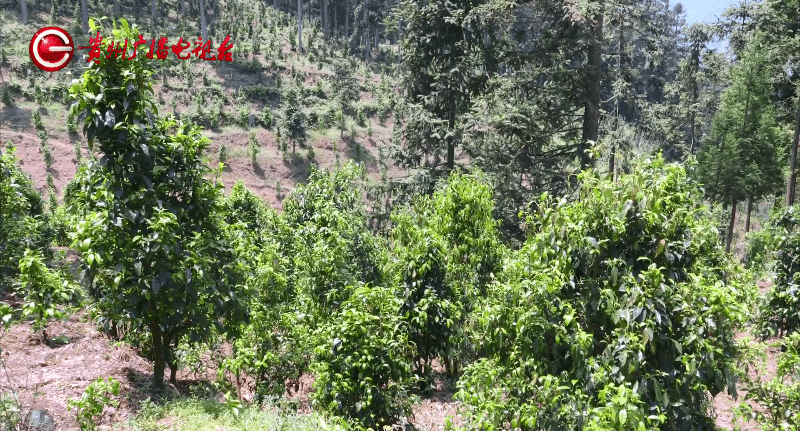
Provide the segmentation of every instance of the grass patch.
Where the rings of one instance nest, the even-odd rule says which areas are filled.
[[[253,407],[244,407],[234,408],[234,404],[225,403],[212,399],[181,398],[176,400],[168,401],[162,405],[157,405],[151,402],[145,402],[138,414],[126,424],[113,427],[117,429],[135,431],[151,431],[167,429],[179,431],[211,431],[290,430],[294,431],[317,430],[344,430],[341,426],[335,425],[318,414],[305,415],[283,410],[273,405],[268,405],[263,408]]]

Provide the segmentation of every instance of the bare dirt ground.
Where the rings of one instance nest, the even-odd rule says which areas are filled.
[[[130,346],[112,341],[88,322],[87,313],[82,311],[71,316],[67,321],[51,323],[48,327],[50,337],[67,336],[70,343],[57,347],[51,347],[41,343],[39,333],[33,334],[29,323],[16,324],[0,338],[2,357],[0,364],[0,392],[16,391],[25,410],[45,410],[53,416],[59,430],[77,429],[74,413],[67,410],[67,401],[71,398],[78,398],[92,381],[110,376],[120,382],[120,404],[118,408],[106,408],[99,424],[106,425],[124,422],[139,410],[141,402],[148,398],[156,402],[162,397],[189,393],[189,389],[204,380],[209,381],[215,378],[216,370],[209,366],[198,374],[184,368],[177,373],[177,386],[169,385],[165,392],[156,393],[151,390],[152,365]],[[457,415],[452,389],[440,378],[431,394],[423,398],[422,403],[415,406],[410,422],[420,431],[442,430],[446,417]],[[309,396],[313,390],[313,375],[303,374],[296,388],[289,388],[283,398],[301,414],[311,413]],[[209,355],[205,354],[203,363],[210,364]],[[246,400],[253,394],[242,393]],[[461,423],[456,416],[453,424]]]

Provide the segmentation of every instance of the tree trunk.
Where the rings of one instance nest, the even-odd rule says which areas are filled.
[[[179,0],[179,9],[181,16],[185,16],[186,12],[185,7],[185,1],[183,0]]]
[[[154,367],[153,378],[153,386],[156,388],[164,388],[165,357],[163,347],[162,333],[159,324],[151,321],[150,327],[152,338]]]
[[[380,45],[379,42],[380,42],[379,37],[379,29],[377,26],[374,30],[374,41],[373,45],[375,49],[379,52],[380,51],[379,46]]]
[[[338,23],[338,5],[334,3],[334,31],[335,35],[338,39],[339,36]]]
[[[452,172],[454,168],[454,153],[455,147],[454,136],[450,136],[448,139],[447,156],[447,161],[446,159],[448,173]],[[455,106],[453,106],[453,99],[451,98],[450,114],[449,119],[448,125],[450,133],[454,133],[455,123]]]
[[[398,50],[398,64],[402,64],[402,34],[404,23],[402,19],[401,19],[398,24],[397,38]]]
[[[154,26],[158,26],[158,11],[157,0],[151,0],[151,15],[153,22]]]
[[[372,59],[372,46],[371,42],[372,42],[370,35],[370,30],[368,26],[365,31],[364,37],[365,41],[365,61],[370,62]]]
[[[750,225],[751,215],[753,204],[753,198],[749,196],[748,200],[746,218],[745,233],[748,233],[750,230]]]
[[[206,23],[205,12],[205,5],[204,0],[199,0],[199,13],[200,19],[201,35],[204,41],[208,39],[208,31]]]
[[[116,320],[112,320],[111,323],[109,334],[113,339],[117,341],[121,341],[120,338],[119,334],[118,327]]]
[[[608,169],[611,176],[612,182],[615,181],[615,165],[616,149],[616,145],[612,141],[609,159],[609,167]]]
[[[578,149],[578,153],[582,170],[593,166],[593,162],[588,152],[589,141],[597,141],[599,132],[600,104],[600,69],[602,61],[601,54],[602,46],[603,18],[602,11],[596,15],[595,20],[591,25],[590,29],[588,54],[587,63],[587,71],[585,95],[585,107],[582,132],[582,141],[581,145]]]
[[[730,223],[729,223],[726,241],[726,253],[730,253],[733,235],[736,213],[737,203],[735,200],[732,204],[731,213]]]
[[[88,34],[90,29],[88,23],[89,18],[88,11],[87,0],[80,0],[81,10],[82,27],[84,34]]]
[[[297,14],[298,24],[298,53],[301,54],[303,53],[302,36],[302,0],[298,0],[298,10]]]
[[[324,33],[326,38],[329,37],[329,31],[328,10],[328,0],[323,0],[323,21]]]
[[[25,25],[29,22],[28,21],[27,0],[19,0],[20,12],[20,23],[21,23]]]
[[[348,2],[345,7],[345,38],[349,40],[350,34],[349,22],[350,14],[350,7],[349,2]]]
[[[797,110],[794,134],[790,152],[789,167],[789,176],[786,195],[786,202],[787,206],[791,206],[794,202],[797,176],[796,167],[798,145],[800,140],[800,103],[799,101],[796,108]]]
[[[276,11],[278,8],[277,0],[273,0],[273,7]]]

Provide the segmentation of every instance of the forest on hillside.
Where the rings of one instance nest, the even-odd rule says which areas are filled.
[[[687,24],[685,6],[660,0],[296,0],[53,0],[0,2],[0,429],[206,429],[627,430],[798,430],[800,423],[800,219],[795,204],[800,113],[800,0],[766,0],[733,4],[712,23]],[[79,48],[98,44],[99,57],[82,48],[62,71],[45,72],[32,63],[28,47],[35,32],[50,24],[67,30]],[[179,59],[171,44],[198,40],[222,57],[220,46],[230,43],[230,60]],[[114,50],[141,37],[151,42],[166,36],[165,56],[125,58]]]

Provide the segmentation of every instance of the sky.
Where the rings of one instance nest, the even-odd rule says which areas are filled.
[[[728,8],[740,2],[740,0],[690,0],[676,1],[672,0],[670,6],[681,2],[686,12],[686,21],[688,25],[697,22],[704,22],[710,24],[715,23],[720,15]],[[722,52],[726,51],[727,47],[727,41],[718,41],[720,42],[710,43],[709,47]]]
[[[680,1],[687,13],[687,23],[689,24],[697,22],[714,23],[719,15],[731,6],[739,3],[739,0],[686,0]],[[675,4],[679,1],[671,1],[670,4]]]

